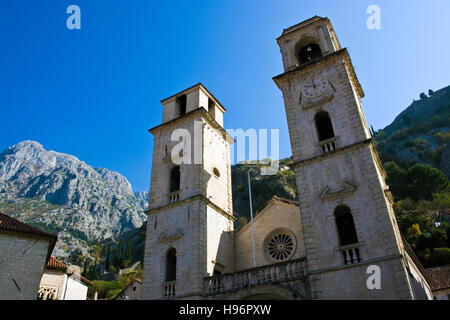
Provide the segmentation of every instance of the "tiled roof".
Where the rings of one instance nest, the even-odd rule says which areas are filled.
[[[59,270],[65,272],[67,271],[68,267],[68,266],[64,264],[60,261],[52,256],[48,262],[46,268],[46,269]],[[80,277],[80,280],[89,286],[91,286],[94,284],[93,283],[84,277],[79,274],[75,272],[72,273]]]
[[[55,245],[57,240],[57,235],[51,234],[40,230],[20,221],[0,212],[0,231],[12,232],[14,233],[30,235],[47,238],[50,240],[50,245],[49,245],[46,259],[46,263],[49,261]]]
[[[431,284],[432,290],[439,290],[446,289],[450,288],[450,264],[448,265],[433,268],[425,269],[425,271],[428,275],[431,281],[430,286]]]
[[[52,256],[48,262],[46,268],[49,269],[54,269],[59,270],[66,271],[68,267],[64,264]]]
[[[12,232],[21,233],[40,236],[51,238],[56,238],[57,236],[40,230],[20,221],[0,212],[0,230],[3,230]]]

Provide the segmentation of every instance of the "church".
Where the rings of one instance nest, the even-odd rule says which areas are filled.
[[[225,107],[200,83],[161,101],[163,108],[163,123],[149,130],[154,137],[154,145],[146,237],[142,299],[298,299],[403,299],[407,300],[432,299],[429,281],[420,263],[400,233],[393,210],[393,198],[385,181],[386,175],[374,145],[360,102],[364,94],[346,48],[342,48],[329,19],[316,16],[282,31],[278,40],[285,72],[273,78],[283,96],[293,158],[291,169],[295,173],[299,202],[273,196],[254,216],[253,222],[235,228],[236,217],[233,213],[230,152],[234,139],[224,129]],[[254,230],[254,247],[252,243],[252,226]]]

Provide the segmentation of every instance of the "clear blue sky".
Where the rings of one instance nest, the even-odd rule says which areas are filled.
[[[348,48],[366,96],[363,105],[368,122],[378,129],[387,125],[422,92],[432,89],[436,90],[449,84],[450,26],[450,0],[418,1],[344,1],[308,1],[304,0],[282,1],[157,1],[46,0],[22,1],[6,0],[0,2],[0,107],[0,150],[24,140],[35,140],[43,144],[45,148],[74,155],[90,165],[105,167],[120,172],[130,180],[135,191],[149,189],[153,139],[147,130],[160,123],[162,116],[160,100],[201,81],[226,107],[225,128],[280,128],[280,157],[289,157],[291,153],[282,96],[271,78],[282,72],[281,56],[275,40],[285,28],[316,15],[330,17],[342,45]],[[366,8],[373,3],[381,8],[382,30],[366,29]],[[66,25],[66,7],[76,3],[81,9],[81,30],[67,30]]]

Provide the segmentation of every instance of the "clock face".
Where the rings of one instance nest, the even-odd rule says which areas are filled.
[[[319,96],[323,94],[327,89],[329,84],[327,80],[322,78],[315,78],[305,84],[302,90],[303,95],[307,97],[308,98],[314,98]]]

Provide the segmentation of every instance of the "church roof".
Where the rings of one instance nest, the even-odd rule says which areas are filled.
[[[272,204],[275,202],[280,202],[291,205],[296,207],[300,206],[298,201],[285,198],[281,197],[275,195],[264,204],[259,210],[254,213],[253,218],[255,218],[258,216],[264,211]],[[243,229],[247,226],[248,226],[250,222],[248,222],[243,225],[238,227],[239,228],[235,231],[237,232]]]
[[[188,88],[181,91],[166,98],[162,100],[161,101],[162,104],[168,100],[173,98],[196,87],[199,87],[203,89],[225,112],[226,110],[226,109],[212,93],[200,82]]]
[[[315,22],[324,20],[327,21],[330,19],[326,18],[315,15],[315,16],[303,21],[288,28],[284,29],[282,34],[277,40],[285,35],[297,30],[305,27]]]
[[[446,289],[450,288],[450,264],[442,266],[433,268],[425,269],[425,271],[430,279],[430,284],[432,288],[433,292],[435,290],[439,290]]]

